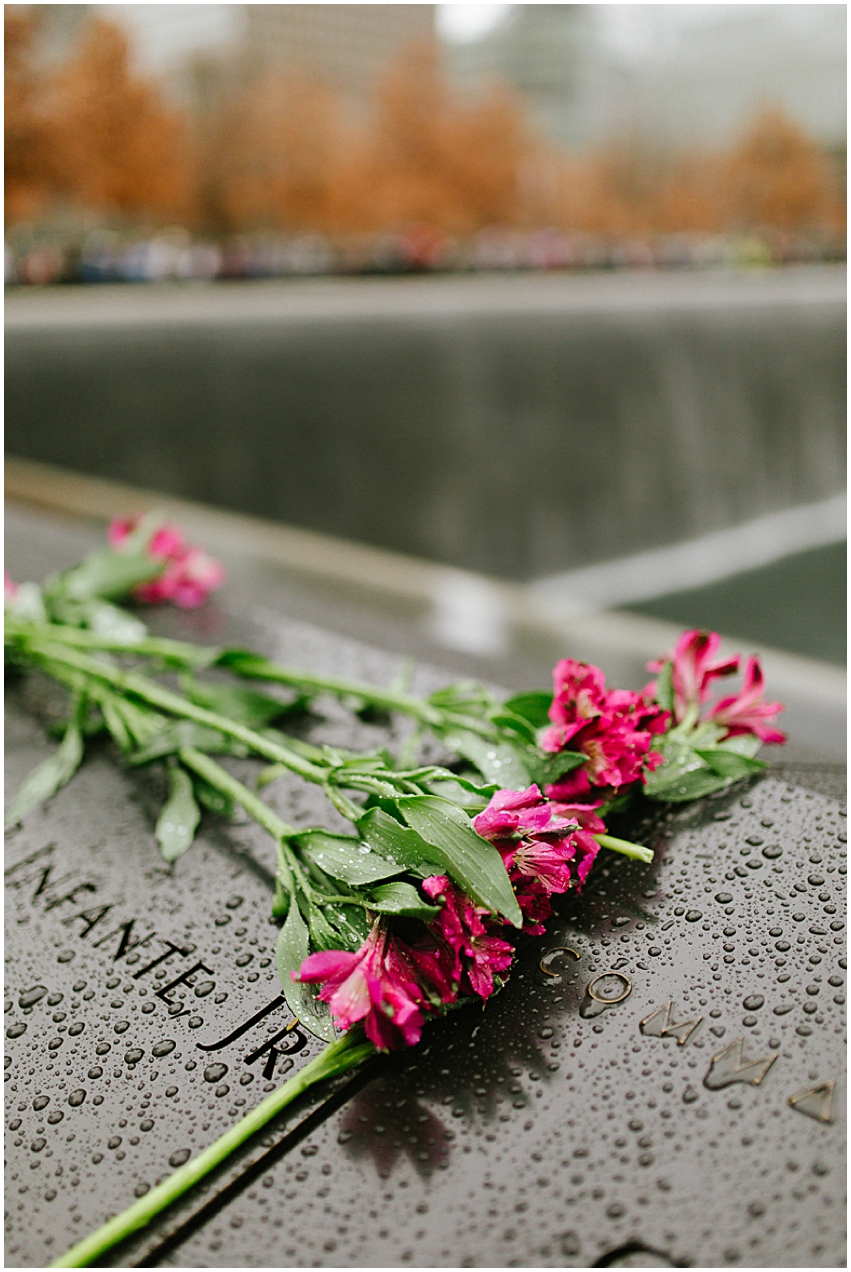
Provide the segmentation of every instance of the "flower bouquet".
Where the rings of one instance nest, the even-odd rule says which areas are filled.
[[[70,780],[83,758],[87,739],[106,732],[130,766],[162,764],[169,790],[154,831],[163,859],[172,864],[191,847],[203,808],[226,817],[238,806],[270,834],[276,855],[272,914],[280,922],[276,961],[288,1007],[300,1023],[328,1046],[208,1148],[53,1264],[83,1267],[148,1222],[315,1082],[353,1069],[374,1053],[416,1045],[428,1021],[466,1003],[484,1003],[506,982],[519,940],[543,934],[556,897],[581,888],[602,849],[650,863],[652,850],[608,834],[608,819],[639,799],[679,803],[717,792],[765,767],[755,756],[762,743],[785,740],[775,723],[781,704],[765,702],[758,658],[746,661],[741,692],[712,701],[714,681],[739,671],[739,658],[720,658],[718,634],[690,630],[651,669],[655,676],[640,692],[612,689],[599,668],[567,658],[555,665],[552,691],[523,693],[502,701],[480,685],[461,682],[422,698],[408,692],[287,668],[247,649],[206,647],[152,636],[127,601],[197,606],[224,579],[220,565],[185,541],[179,530],[152,517],[112,523],[108,546],[41,585],[6,583],[6,656],[11,670],[45,672],[69,691],[69,709],[55,753],[24,780],[6,816],[13,826]],[[399,754],[378,750],[361,754],[307,743],[287,731],[287,717],[321,694],[333,694],[351,709],[401,712],[415,723]],[[352,832],[289,826],[257,793],[285,771],[320,787]],[[254,790],[234,777],[221,759],[232,755],[266,760]],[[425,734],[438,741],[445,763],[422,761]],[[261,686],[287,687],[288,701]]]

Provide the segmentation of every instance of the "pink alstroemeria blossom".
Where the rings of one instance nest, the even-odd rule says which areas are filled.
[[[200,549],[191,547],[187,544],[179,527],[167,522],[153,532],[146,547],[147,556],[165,562],[165,568],[157,579],[138,585],[133,591],[134,598],[140,602],[152,604],[171,602],[182,608],[196,608],[205,601],[209,593],[219,587],[226,577],[222,565]],[[108,532],[108,539],[111,546],[120,551],[139,524],[139,518],[112,520]]]
[[[583,810],[581,817],[570,814],[563,805],[546,798],[535,784],[521,792],[502,790],[493,796],[486,809],[474,819],[474,829],[498,848],[509,875],[524,919],[524,931],[542,934],[544,921],[552,912],[549,896],[566,892],[574,883],[581,888],[600,847],[585,824],[604,831],[604,823],[589,810]]]
[[[320,1000],[327,1003],[338,1027],[345,1031],[362,1020],[367,1036],[379,1050],[392,1050],[416,1044],[420,1037],[424,1019],[417,999],[421,996],[418,986],[406,977],[404,970],[397,961],[391,966],[387,956],[388,933],[381,921],[377,921],[360,949],[354,953],[337,950],[322,951],[309,956],[303,963],[298,974],[292,973],[292,979],[308,983],[325,983],[319,995]]]
[[[471,899],[445,875],[426,878],[421,886],[428,896],[443,903],[440,913],[430,925],[431,931],[445,942],[457,957],[460,974],[461,993],[475,993],[485,1000],[493,993],[495,975],[507,969],[512,961],[513,948],[508,942],[493,934],[492,925],[486,924],[488,912],[475,906]]]
[[[709,697],[712,681],[719,677],[734,674],[739,668],[739,655],[728,658],[716,658],[722,640],[718,633],[693,629],[683,632],[672,653],[648,665],[648,670],[659,672],[668,661],[672,662],[672,682],[674,693],[674,714],[677,724],[683,720],[690,709],[699,708]],[[657,685],[653,681],[647,688],[654,692]]]
[[[645,771],[661,763],[661,758],[650,750],[653,736],[665,731],[670,714],[644,695],[624,690],[607,690],[602,672],[597,667],[564,658],[554,668],[554,697],[548,714],[553,723],[542,736],[541,745],[544,751],[555,753],[566,749],[583,753],[587,759],[580,772],[594,787],[609,786],[614,789],[642,778]],[[578,794],[582,786],[582,778],[578,772],[574,777]]]
[[[762,701],[764,690],[764,677],[759,657],[753,656],[747,661],[741,693],[721,699],[709,709],[708,718],[727,728],[727,737],[752,733],[764,743],[785,743],[786,735],[774,726],[778,713],[784,709],[780,702],[770,703]]]
[[[7,570],[4,569],[4,602],[11,604],[16,600],[20,585],[13,581]]]

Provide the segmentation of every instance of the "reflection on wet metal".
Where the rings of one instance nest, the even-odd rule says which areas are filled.
[[[557,972],[553,972],[550,968],[551,963],[562,953],[571,955],[578,961],[581,955],[570,947],[559,946],[549,951],[543,956],[538,965],[540,973],[545,977],[550,978],[554,985],[561,984],[562,978]]]
[[[639,1026],[642,1033],[647,1036],[664,1037],[672,1036],[677,1038],[678,1045],[682,1047],[686,1044],[702,1022],[703,1017],[699,1016],[691,1020],[679,1022],[673,1021],[673,1003],[670,999],[667,1003],[655,1010],[641,1021]]]
[[[676,1267],[682,1265],[673,1260],[669,1255],[645,1245],[639,1241],[631,1241],[603,1255],[591,1266],[603,1268],[612,1267],[618,1268],[623,1267],[629,1268],[646,1267]]]
[[[794,1109],[822,1123],[829,1123],[833,1120],[832,1111],[835,1081],[831,1080],[797,1093],[789,1098],[788,1103]]]
[[[739,1037],[720,1053],[712,1058],[710,1069],[703,1081],[706,1088],[719,1089],[735,1082],[740,1082],[751,1085],[760,1085],[777,1057],[778,1053],[757,1059],[747,1059],[744,1054],[745,1037]]]
[[[620,972],[609,971],[596,976],[588,985],[586,991],[591,998],[605,1005],[612,1005],[623,1001],[632,991],[632,982],[627,976]],[[623,988],[620,993],[610,994],[604,992],[600,994],[596,993],[594,988],[599,982],[611,979],[622,981]]]
[[[586,987],[584,997],[579,1010],[581,1017],[585,1019],[592,1018],[598,1015],[608,1008],[616,1005],[629,996],[632,990],[632,981],[621,972],[609,970],[594,977]],[[601,982],[605,983],[613,981],[620,982],[621,990],[613,989],[612,994],[595,992],[595,987]]]

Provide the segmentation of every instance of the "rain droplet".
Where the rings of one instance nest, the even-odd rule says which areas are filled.
[[[27,1008],[32,1006],[39,1001],[48,992],[46,987],[41,985],[37,985],[21,994],[19,1000],[19,1006],[22,1008]]]
[[[176,1041],[169,1039],[156,1043],[152,1049],[152,1055],[157,1058],[161,1058],[171,1053],[176,1048]]]
[[[764,997],[760,995],[751,995],[743,1000],[743,1006],[746,1011],[751,1012],[760,1009],[764,1004]]]
[[[191,1149],[181,1149],[172,1154],[169,1159],[169,1165],[173,1168],[178,1168],[187,1162],[191,1155]]]
[[[68,1098],[68,1104],[73,1107],[78,1107],[82,1105],[86,1098],[86,1091],[83,1089],[78,1089],[73,1091]]]
[[[133,1065],[143,1058],[144,1052],[141,1048],[133,1048],[126,1051],[124,1057],[125,1063]]]
[[[215,1063],[208,1066],[204,1072],[204,1079],[209,1083],[215,1083],[220,1081],[228,1073],[228,1065],[221,1063]]]
[[[9,1027],[6,1031],[7,1038],[13,1039],[21,1036],[27,1031],[27,1024],[24,1022]]]

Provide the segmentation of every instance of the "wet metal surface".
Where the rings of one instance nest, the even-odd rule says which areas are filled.
[[[523,942],[509,985],[484,1009],[467,1007],[428,1027],[420,1047],[295,1110],[170,1214],[107,1259],[108,1265],[205,1266],[839,1266],[842,1261],[845,953],[844,938],[845,830],[838,770],[798,764],[724,796],[672,811],[652,809],[620,828],[657,848],[652,867],[602,854],[581,897],[567,900],[544,938]],[[155,773],[123,772],[109,748],[95,749],[73,781],[7,841],[6,1111],[7,1266],[42,1266],[214,1137],[320,1046],[290,1029],[271,957],[271,843],[255,826],[204,820],[199,841],[170,873],[156,852],[152,829],[164,789]],[[268,627],[239,633],[282,659],[387,683],[399,659],[307,625],[270,618]],[[51,746],[43,733],[63,699],[34,677],[10,687],[7,759],[9,793]],[[324,700],[302,724],[302,735],[346,746],[398,745],[400,725],[365,724]],[[335,822],[323,797],[293,778],[268,787],[268,800],[294,823]],[[439,673],[420,668],[418,687],[436,685]]]
[[[843,1263],[844,959],[843,906],[846,826],[835,801],[770,778],[750,791],[707,802],[645,827],[658,851],[655,866],[602,859],[582,899],[568,905],[545,938],[525,945],[508,988],[483,1011],[472,1008],[428,1030],[419,1052],[390,1060],[381,1074],[222,1211],[156,1261],[167,1266],[502,1266],[839,1266]],[[630,994],[583,1020],[582,1004],[590,985],[614,978],[613,999],[630,983]]]

